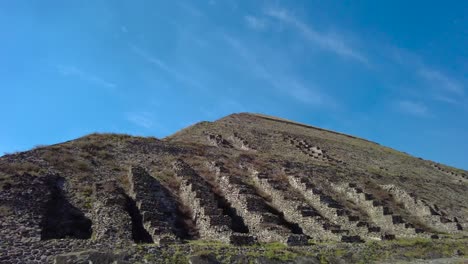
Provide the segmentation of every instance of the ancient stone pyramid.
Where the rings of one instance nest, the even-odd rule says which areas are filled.
[[[291,246],[306,245],[312,242],[333,241],[351,243],[419,237],[435,239],[448,234],[463,234],[468,227],[468,172],[412,156],[363,139],[277,118],[254,114],[241,113],[231,115],[214,122],[201,122],[163,139],[136,137],[114,134],[94,134],[56,145],[41,147],[25,152],[0,157],[0,263],[42,263],[54,255],[88,249],[113,248],[142,243],[163,245],[193,240],[214,240],[237,245],[249,245],[266,242],[280,242]],[[10,252],[30,252],[26,255],[15,255]]]

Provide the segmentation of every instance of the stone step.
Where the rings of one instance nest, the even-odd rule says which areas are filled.
[[[277,188],[278,181],[270,179],[256,177],[259,173],[253,173],[254,182],[259,189],[271,196],[272,204],[278,209],[282,209],[285,219],[300,226],[304,233],[318,239],[328,239],[332,237],[336,240],[339,239],[338,233],[340,233],[339,228],[329,229],[324,228],[324,223],[328,223],[328,220],[324,218],[299,195],[293,194],[294,193],[288,183],[281,183],[281,188]]]
[[[302,193],[309,203],[319,210],[320,214],[342,225],[346,226],[345,230],[341,233],[350,233],[363,237],[375,239],[381,231],[375,232],[379,229],[369,229],[368,225],[358,225],[360,218],[344,208],[344,206],[330,196],[323,193],[318,194],[311,189],[306,187],[307,183],[312,182],[305,177],[294,175],[289,175],[288,179],[293,186]],[[339,233],[341,231],[334,231],[335,233]],[[320,219],[316,220],[320,222]],[[329,229],[331,227],[325,227]]]
[[[257,237],[258,241],[267,242],[281,241],[286,244],[288,237],[293,234],[284,227],[279,215],[273,214],[263,198],[254,193],[243,194],[240,190],[245,189],[253,189],[252,187],[245,183],[240,179],[235,181],[231,179],[233,176],[222,174],[218,178],[218,184],[226,195],[225,197],[235,209],[238,215],[242,217],[245,223],[248,227],[251,234]]]
[[[402,236],[415,236],[418,234],[413,225],[406,223],[403,218],[399,215],[395,215],[389,207],[385,206],[383,202],[376,199],[372,194],[364,192],[364,190],[355,184],[347,184],[345,188],[339,190],[343,190],[344,194],[351,198],[359,205],[371,215],[372,220],[381,225],[387,226],[390,231],[397,233]]]
[[[230,242],[230,237],[232,233],[232,219],[227,215],[223,214],[223,210],[219,207],[215,197],[215,195],[209,184],[187,164],[180,160],[173,163],[174,171],[181,182],[180,189],[180,194],[182,202],[189,208],[190,208],[201,237],[204,239],[215,240],[226,242]],[[189,181],[194,183],[189,185]]]

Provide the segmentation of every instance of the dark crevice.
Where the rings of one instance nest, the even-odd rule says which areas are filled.
[[[302,228],[296,223],[292,223],[286,220],[283,213],[278,210],[272,206],[268,204],[266,204],[266,209],[271,213],[278,216],[279,218],[279,224],[287,228],[294,234],[304,234]]]
[[[92,224],[91,220],[87,218],[81,210],[73,206],[62,192],[62,187],[64,184],[64,178],[55,176],[48,180],[48,184],[50,189],[50,198],[45,207],[45,213],[41,227],[41,240],[69,238],[78,239],[87,239],[91,238],[92,230]]]
[[[132,239],[137,243],[154,243],[152,238],[151,236],[144,227],[143,224],[143,220],[139,210],[134,200],[129,197],[130,196],[125,195],[126,201],[126,209],[129,214],[131,218],[132,224]]]
[[[218,207],[222,209],[223,213],[224,214],[229,216],[232,220],[232,227],[231,227],[234,232],[243,233],[249,233],[249,229],[248,228],[245,224],[243,218],[238,215],[235,209],[231,207],[230,203],[223,197],[216,193],[213,194],[215,194],[215,198],[218,204]]]

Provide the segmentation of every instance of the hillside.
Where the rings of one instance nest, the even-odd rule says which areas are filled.
[[[0,263],[85,263],[91,259],[98,263],[172,263],[176,261],[196,263],[248,263],[253,260],[262,263],[294,261],[304,258],[333,262],[343,260],[350,262],[420,258],[462,257],[467,254],[468,204],[468,172],[412,156],[367,140],[278,118],[255,114],[242,113],[230,115],[214,122],[200,122],[163,139],[114,134],[92,134],[75,140],[0,157]]]

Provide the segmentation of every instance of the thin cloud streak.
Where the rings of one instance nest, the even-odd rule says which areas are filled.
[[[419,74],[428,82],[433,83],[434,87],[438,89],[444,90],[446,92],[452,93],[458,95],[463,95],[464,93],[464,89],[462,85],[457,81],[445,75],[439,71],[431,69],[425,68],[425,67],[420,69]]]
[[[240,57],[247,62],[251,72],[255,76],[267,82],[274,88],[279,91],[287,93],[288,96],[300,102],[315,106],[337,107],[337,104],[329,97],[314,87],[305,84],[293,76],[289,74],[272,71],[258,61],[256,55],[243,45],[239,40],[228,35],[224,34],[225,41],[231,46]]]
[[[245,21],[248,26],[252,29],[258,31],[262,31],[266,29],[267,28],[267,24],[265,20],[251,15],[246,15],[244,18]]]
[[[399,111],[415,116],[420,117],[426,117],[430,116],[429,110],[423,103],[411,101],[409,100],[400,100],[395,103]]]
[[[102,78],[90,73],[78,68],[74,66],[61,65],[57,65],[56,67],[58,72],[62,75],[64,76],[68,76],[75,77],[82,80],[101,86],[112,89],[116,88],[117,86],[115,83],[105,80]]]
[[[418,88],[418,92],[423,95],[430,95],[431,99],[455,105],[460,105],[461,101],[465,98],[465,90],[462,82],[425,63],[423,61],[418,55],[406,50],[394,47],[392,47],[390,53],[390,59],[404,67],[411,75],[415,75],[419,83]]]
[[[284,9],[272,8],[267,9],[265,13],[269,16],[274,18],[297,29],[303,36],[305,38],[311,42],[342,57],[353,59],[362,63],[368,64],[369,62],[367,58],[359,52],[350,47],[345,41],[338,36],[333,34],[326,34],[319,32],[315,30],[311,27],[294,16]]]
[[[178,81],[186,84],[192,87],[198,88],[202,89],[204,87],[200,83],[195,80],[191,78],[187,78],[186,75],[179,71],[171,67],[161,60],[154,56],[150,54],[146,51],[134,45],[130,45],[131,50],[137,55],[139,56],[148,62],[156,66],[160,69],[164,71],[173,77]]]
[[[125,114],[125,118],[132,123],[138,126],[145,128],[151,128],[153,125],[152,117],[151,117],[150,113],[146,112],[130,112]]]

